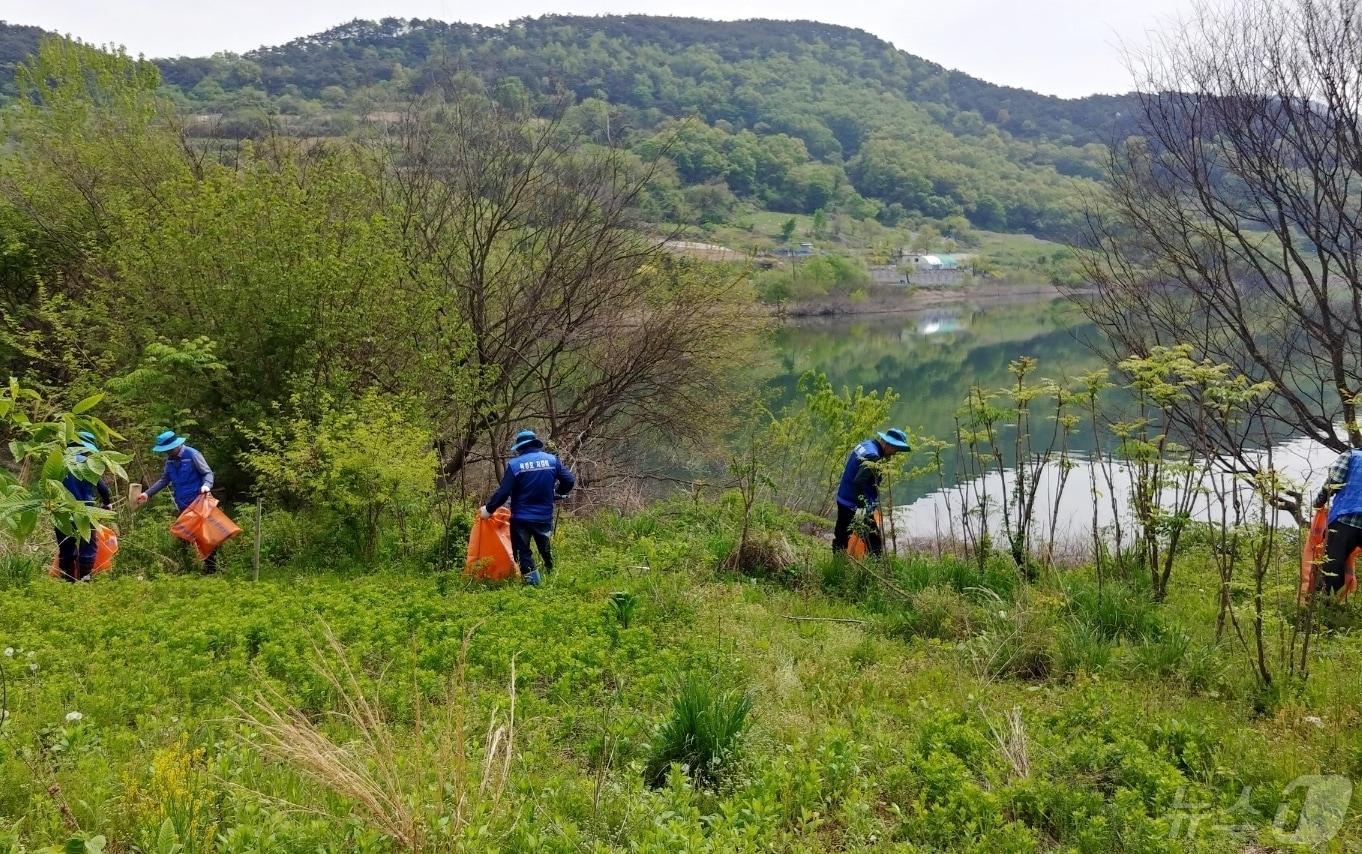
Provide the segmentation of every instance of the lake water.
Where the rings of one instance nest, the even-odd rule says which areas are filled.
[[[1104,366],[1095,346],[1099,333],[1085,318],[1077,306],[1066,300],[1041,299],[1002,305],[961,304],[919,312],[832,318],[790,323],[776,333],[778,372],[773,384],[785,400],[793,398],[800,375],[809,370],[824,372],[835,387],[891,388],[900,396],[891,416],[893,424],[952,443],[944,463],[946,482],[952,487],[943,492],[934,479],[895,484],[898,530],[916,538],[949,534],[951,521],[960,516],[961,475],[954,452],[955,414],[973,385],[996,390],[1012,382],[1008,364],[1024,355],[1037,359],[1036,377],[1069,380]],[[1062,522],[1060,534],[1070,539],[1091,535],[1093,480],[1104,494],[1107,480],[1085,465],[1073,470],[1061,494],[1044,494],[1058,492],[1053,476],[1041,488],[1043,509],[1056,506]],[[1334,454],[1309,442],[1284,442],[1274,450],[1274,464],[1317,488]],[[1095,446],[1091,425],[1084,422],[1069,443],[1077,455],[1088,456]],[[1000,498],[1006,491],[997,474],[962,485]],[[1111,491],[1119,494],[1129,487],[1125,472],[1116,470]],[[1111,524],[1110,503],[1103,499],[1098,525]],[[1209,514],[1216,509],[1202,502],[1197,515]]]

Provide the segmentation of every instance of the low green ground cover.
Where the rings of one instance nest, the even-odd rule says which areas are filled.
[[[1347,606],[1331,614],[1308,685],[1264,697],[1235,643],[1212,644],[1215,585],[1190,553],[1166,604],[1154,606],[1134,581],[1097,583],[1080,568],[1027,585],[1005,565],[918,558],[861,566],[827,560],[823,543],[772,516],[760,526],[797,556],[784,571],[759,578],[716,570],[735,545],[734,506],[668,502],[639,515],[567,522],[557,537],[561,569],[540,589],[470,585],[411,560],[372,569],[324,560],[269,567],[253,583],[240,545],[220,577],[181,576],[127,556],[117,574],[77,588],[39,577],[11,555],[0,596],[4,718],[0,736],[0,851],[230,851],[764,851],[1167,851],[1358,850],[1357,806],[1305,776],[1362,777],[1362,651]],[[270,733],[282,722],[313,758],[285,754]],[[342,780],[338,768],[362,769],[372,785]]]

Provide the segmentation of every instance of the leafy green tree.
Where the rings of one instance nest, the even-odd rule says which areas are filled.
[[[787,244],[792,238],[797,227],[797,223],[795,218],[791,217],[782,224],[780,231],[780,241]]]
[[[737,199],[724,183],[713,182],[692,187],[685,190],[684,195],[685,202],[695,213],[698,222],[703,225],[725,222],[729,218],[737,205]]]
[[[826,211],[821,206],[814,211],[812,227],[815,236],[822,237],[826,235],[828,220]]]
[[[1007,226],[1006,212],[1000,202],[992,196],[984,195],[975,201],[968,211],[970,220],[981,228],[990,230],[1001,231],[1006,230]]]
[[[309,402],[295,396],[289,406],[297,411],[321,414],[284,417],[280,411],[248,433],[252,445],[243,457],[244,466],[257,477],[257,491],[287,508],[320,511],[324,519],[349,531],[366,559],[376,557],[383,522],[391,522],[405,534],[416,516],[426,510],[434,494],[438,460],[433,448],[433,436],[419,406],[370,391],[349,404],[339,404],[329,398]]]
[[[281,160],[254,159],[249,152],[240,169],[210,168],[200,177],[185,177],[169,183],[160,206],[122,208],[118,235],[106,253],[117,274],[105,283],[100,296],[109,315],[123,320],[119,341],[128,362],[139,353],[139,368],[126,375],[119,390],[146,404],[158,384],[171,394],[165,406],[191,412],[209,443],[231,460],[242,441],[232,422],[252,423],[297,388],[312,396],[360,387],[375,381],[394,382],[417,357],[404,347],[405,338],[385,334],[385,330],[418,328],[423,315],[410,304],[402,287],[400,241],[374,207],[375,187],[348,157],[338,154],[303,159],[285,151]],[[194,341],[210,339],[225,371],[197,359],[203,352],[164,350],[163,341]],[[193,389],[191,403],[174,383],[164,386],[172,373],[189,371],[206,386]],[[168,416],[169,412],[145,409],[141,421]]]
[[[911,247],[914,251],[923,252],[930,252],[935,250],[940,244],[942,237],[941,233],[935,225],[925,224],[917,231],[912,240]]]
[[[941,227],[941,233],[960,244],[970,243],[974,238],[970,228],[970,221],[963,216],[953,215],[944,220]]]
[[[529,92],[518,77],[510,76],[503,78],[497,82],[494,96],[498,104],[515,114],[526,114],[530,110],[531,100]]]
[[[205,415],[216,414],[215,403],[218,398],[218,387],[228,367],[218,358],[214,342],[203,336],[174,345],[159,341],[151,341],[143,348],[141,361],[132,371],[108,379],[106,386],[130,433],[140,439],[168,429],[189,430],[200,426]]]
[[[0,423],[11,437],[9,466],[0,467],[0,531],[22,542],[44,521],[66,535],[89,541],[96,526],[112,517],[112,512],[80,502],[66,488],[62,480],[69,475],[93,484],[107,473],[126,481],[123,465],[129,457],[106,450],[73,452],[81,431],[93,432],[100,448],[119,436],[89,412],[102,400],[98,394],[81,401],[66,412],[52,408],[37,392],[12,379],[0,392]]]
[[[342,106],[345,102],[348,96],[346,90],[342,87],[338,85],[332,85],[324,88],[318,94],[321,99],[330,106],[334,108]]]
[[[834,389],[824,374],[809,372],[800,377],[797,389],[799,397],[769,421],[761,445],[767,454],[771,469],[784,473],[772,486],[773,498],[783,506],[823,514],[829,511],[846,456],[854,446],[884,427],[898,395],[891,390]]]
[[[15,82],[20,95],[0,118],[9,145],[0,158],[0,280],[4,296],[4,339],[9,371],[51,391],[81,384],[85,374],[99,370],[98,348],[87,338],[103,321],[94,296],[98,284],[84,266],[106,246],[116,228],[116,209],[151,203],[167,176],[187,173],[190,167],[175,137],[164,130],[171,119],[171,108],[156,95],[159,76],[153,64],[56,38],[41,41],[36,55],[18,68]]]

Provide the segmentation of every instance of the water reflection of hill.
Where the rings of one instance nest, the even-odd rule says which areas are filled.
[[[784,327],[776,335],[779,369],[771,384],[787,400],[793,395],[799,375],[808,370],[825,372],[835,387],[893,388],[900,396],[893,418],[914,430],[948,440],[953,438],[955,412],[972,385],[998,389],[1010,383],[1009,362],[1026,355],[1038,359],[1040,376],[1070,378],[1102,366],[1101,361],[1086,343],[1096,331],[1073,305],[1062,300],[993,307],[960,306],[956,309],[935,309],[930,312],[865,318],[823,320]],[[1085,423],[1073,443],[1077,450],[1091,450],[1091,430]],[[924,482],[897,500],[909,501],[930,490]],[[948,474],[955,460],[947,459]]]

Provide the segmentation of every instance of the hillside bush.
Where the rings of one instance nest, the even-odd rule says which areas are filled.
[[[244,466],[257,477],[258,490],[271,501],[287,508],[322,512],[313,527],[319,532],[311,548],[323,548],[329,541],[342,548],[349,540],[367,560],[375,557],[383,525],[396,528],[399,546],[405,550],[415,544],[434,496],[437,463],[431,431],[408,402],[370,392],[355,401],[343,404],[324,396],[317,416],[299,415],[264,424],[249,432],[253,448],[243,456]],[[349,537],[332,539],[327,530],[340,527]],[[295,396],[294,407],[302,407],[302,401]]]
[[[740,739],[749,724],[748,716],[752,708],[752,697],[747,693],[718,690],[707,675],[689,674],[678,683],[670,715],[663,723],[653,738],[644,772],[645,781],[654,788],[664,785],[673,765],[679,765],[701,785],[714,785],[731,764]]]
[[[1158,632],[1161,627],[1156,605],[1152,602],[1149,595],[1126,583],[1110,583],[1098,585],[1086,579],[1071,577],[1063,585],[1067,610],[1072,618],[1108,641],[1125,640],[1136,640]]]

